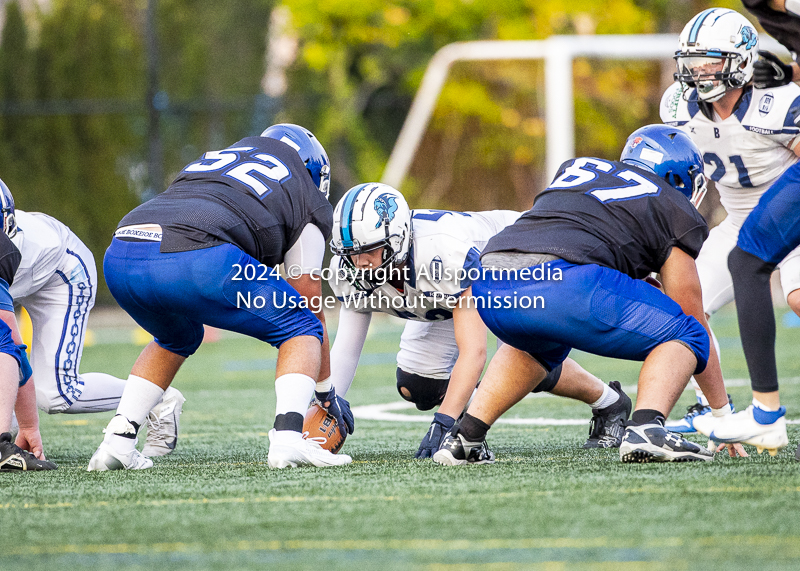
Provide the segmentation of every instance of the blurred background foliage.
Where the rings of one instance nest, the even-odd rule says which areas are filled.
[[[94,252],[99,266],[118,219],[144,199],[164,189],[181,168],[207,150],[222,148],[277,121],[295,122],[313,130],[330,154],[334,182],[332,200],[357,183],[379,179],[428,63],[436,51],[451,42],[484,39],[543,39],[554,34],[678,33],[693,15],[715,4],[744,11],[740,2],[685,0],[279,0],[153,0],[159,52],[155,106],[160,110],[161,179],[148,180],[148,120],[146,14],[149,0],[7,0],[0,5],[0,176],[10,187],[20,209],[50,213],[70,226]],[[527,209],[544,182],[543,65],[539,62],[458,63],[453,69],[403,189],[413,206],[477,209],[504,208]],[[671,79],[672,62],[625,62],[579,59],[574,62],[576,154],[616,158],[627,134],[642,124],[658,121],[658,101]]]

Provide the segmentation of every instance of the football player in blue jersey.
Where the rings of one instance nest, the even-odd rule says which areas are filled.
[[[533,208],[489,241],[481,256],[484,273],[472,286],[478,311],[489,329],[505,342],[493,358],[473,400],[460,423],[449,431],[433,460],[444,465],[491,463],[495,460],[484,438],[492,423],[540,383],[575,348],[604,356],[644,361],[639,378],[637,403],[619,449],[622,462],[713,460],[713,453],[664,429],[664,421],[693,373],[708,397],[714,414],[723,416],[731,413],[715,349],[710,343],[695,262],[709,229],[696,208],[706,191],[702,157],[694,143],[677,128],[651,124],[632,133],[618,162],[586,157],[564,162],[552,184],[536,197]],[[659,271],[665,294],[640,280]],[[532,269],[545,265],[553,277],[534,277]]]
[[[0,472],[51,470],[57,467],[46,459],[39,429],[35,387],[31,378],[32,372],[17,325],[12,298],[9,291],[22,256],[9,237],[14,235],[16,227],[13,198],[7,186],[0,179],[0,210],[3,226],[0,236]],[[19,425],[19,432],[15,443],[11,434],[12,416],[15,411]]]
[[[331,353],[331,382],[340,396],[346,394],[353,380],[373,312],[383,312],[406,320],[397,357],[397,392],[421,411],[439,407],[414,457],[429,458],[437,451],[443,437],[463,411],[484,370],[487,350],[487,331],[475,307],[466,303],[471,297],[471,282],[480,272],[479,255],[489,239],[519,218],[520,212],[504,210],[469,212],[419,209],[411,210],[402,194],[386,184],[368,183],[351,188],[342,198],[334,211],[334,227],[331,247],[335,254],[330,263],[330,286],[342,304],[336,338]],[[617,381],[606,384],[569,359],[549,372],[548,377],[533,390],[581,400],[592,408],[590,433],[584,448],[618,448],[632,404]]]
[[[321,303],[321,282],[313,275],[321,270],[326,238],[332,228],[332,209],[328,199],[330,168],[326,152],[311,132],[297,125],[281,124],[267,128],[259,137],[247,137],[226,149],[207,152],[184,168],[166,191],[124,216],[105,255],[104,266],[106,280],[115,299],[154,339],[139,356],[126,383],[117,412],[105,431],[105,438],[91,459],[88,470],[143,469],[152,467],[153,462],[135,449],[137,431],[150,410],[162,397],[184,360],[195,352],[202,341],[204,324],[245,334],[279,347],[275,385],[277,400],[274,428],[270,431],[269,467],[278,468],[303,465],[336,466],[351,463],[350,456],[329,453],[312,440],[302,439],[303,419],[316,390],[317,378],[329,376],[329,350]],[[336,417],[343,417],[336,394],[326,390],[315,395]],[[283,279],[272,271],[279,263],[294,268],[290,279]]]

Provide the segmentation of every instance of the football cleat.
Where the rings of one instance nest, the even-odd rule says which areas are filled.
[[[625,463],[712,461],[714,457],[713,453],[698,445],[670,432],[662,424],[655,423],[637,426],[627,426],[620,449],[620,460]]]
[[[593,416],[590,422],[590,430],[589,437],[583,446],[584,449],[605,448],[618,448],[621,444],[626,422],[629,417],[632,406],[631,399],[623,392],[619,381],[612,381],[608,386],[619,394],[620,398],[614,403],[602,409],[592,409]]]
[[[172,453],[176,446],[178,435],[179,419],[185,399],[179,390],[169,386],[165,392],[160,402],[151,410],[146,419],[147,427],[147,434],[145,444],[142,453],[148,457],[162,456]]]
[[[0,433],[0,472],[35,471],[54,470],[58,468],[54,463],[46,460],[40,460],[31,453],[18,447],[14,442],[10,432]]]
[[[795,458],[799,463],[800,461],[800,443],[798,443],[798,446],[795,454]]]
[[[91,458],[88,466],[87,471],[102,471],[128,469],[136,470],[147,469],[153,467],[153,462],[135,448],[137,442],[136,435],[137,429],[125,416],[117,414],[112,418],[107,427],[102,431],[106,434],[111,434],[130,438],[133,444],[132,449],[126,452],[117,452],[105,439],[100,445]]]
[[[289,431],[277,431],[273,428],[269,432],[270,445],[268,456],[268,464],[270,468],[282,469],[288,467],[308,466],[325,467],[340,466],[350,464],[353,459],[347,454],[334,454],[327,450],[323,449],[319,442],[312,439],[303,439],[300,433]]]
[[[765,411],[751,404],[747,409],[738,413],[719,418],[709,435],[710,439],[716,442],[729,443],[738,442],[756,446],[758,453],[762,453],[766,448],[772,456],[776,455],[778,450],[788,445],[788,439],[785,416],[786,410],[782,405],[778,411]]]
[[[698,397],[698,402],[687,408],[687,412],[684,417],[678,420],[668,420],[665,424],[665,428],[672,432],[687,434],[699,432],[704,432],[698,429],[696,422],[703,423],[712,418],[710,405],[703,405]],[[730,395],[728,395],[728,400],[733,411],[735,411]]]
[[[466,440],[463,435],[459,433],[456,426],[447,433],[438,451],[433,454],[433,461],[439,464],[453,466],[471,464],[491,464],[495,462],[495,456],[493,452],[489,450],[486,441],[476,442],[471,442]]]
[[[153,468],[153,462],[135,448],[127,453],[120,453],[116,451],[107,443],[103,442],[94,453],[90,460],[87,471],[132,470],[138,470]]]

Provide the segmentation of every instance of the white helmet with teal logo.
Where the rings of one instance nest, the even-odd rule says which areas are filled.
[[[734,10],[719,8],[712,8],[702,12],[693,18],[684,28],[680,36],[680,48],[674,56],[677,64],[675,79],[692,88],[696,88],[699,100],[709,102],[717,101],[728,90],[745,86],[753,78],[754,64],[758,57],[758,33],[749,20]]]
[[[341,256],[351,270],[356,271],[350,256],[384,248],[380,269],[384,270],[401,265],[408,258],[411,235],[411,212],[405,199],[399,191],[390,186],[379,183],[366,183],[354,187],[347,191],[334,209],[334,226],[330,245],[333,253]],[[354,278],[351,282],[360,289],[371,289],[375,287],[375,283],[365,283]]]

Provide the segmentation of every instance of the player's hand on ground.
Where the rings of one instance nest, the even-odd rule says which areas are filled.
[[[336,418],[340,427],[346,430],[347,434],[352,434],[354,430],[354,417],[351,410],[349,402],[335,393],[335,389],[331,387],[331,390],[326,392],[315,392],[315,397],[320,403],[320,405]]]
[[[782,86],[792,82],[793,72],[791,66],[784,63],[776,56],[770,52],[766,51],[759,51],[759,58],[754,64],[753,82],[756,87],[762,89]]]
[[[455,419],[447,415],[439,413],[435,413],[434,418],[414,457],[418,459],[430,458],[439,448],[441,443],[448,431],[455,424]]]
[[[28,429],[20,427],[15,443],[19,447],[32,453],[38,460],[46,460],[46,457],[44,453],[43,445],[39,429]]]
[[[727,448],[728,453],[731,458],[740,457],[749,457],[749,456],[743,447],[742,443],[720,443],[716,448],[717,453],[722,451]],[[709,449],[712,449],[713,445],[713,441],[709,441]]]

